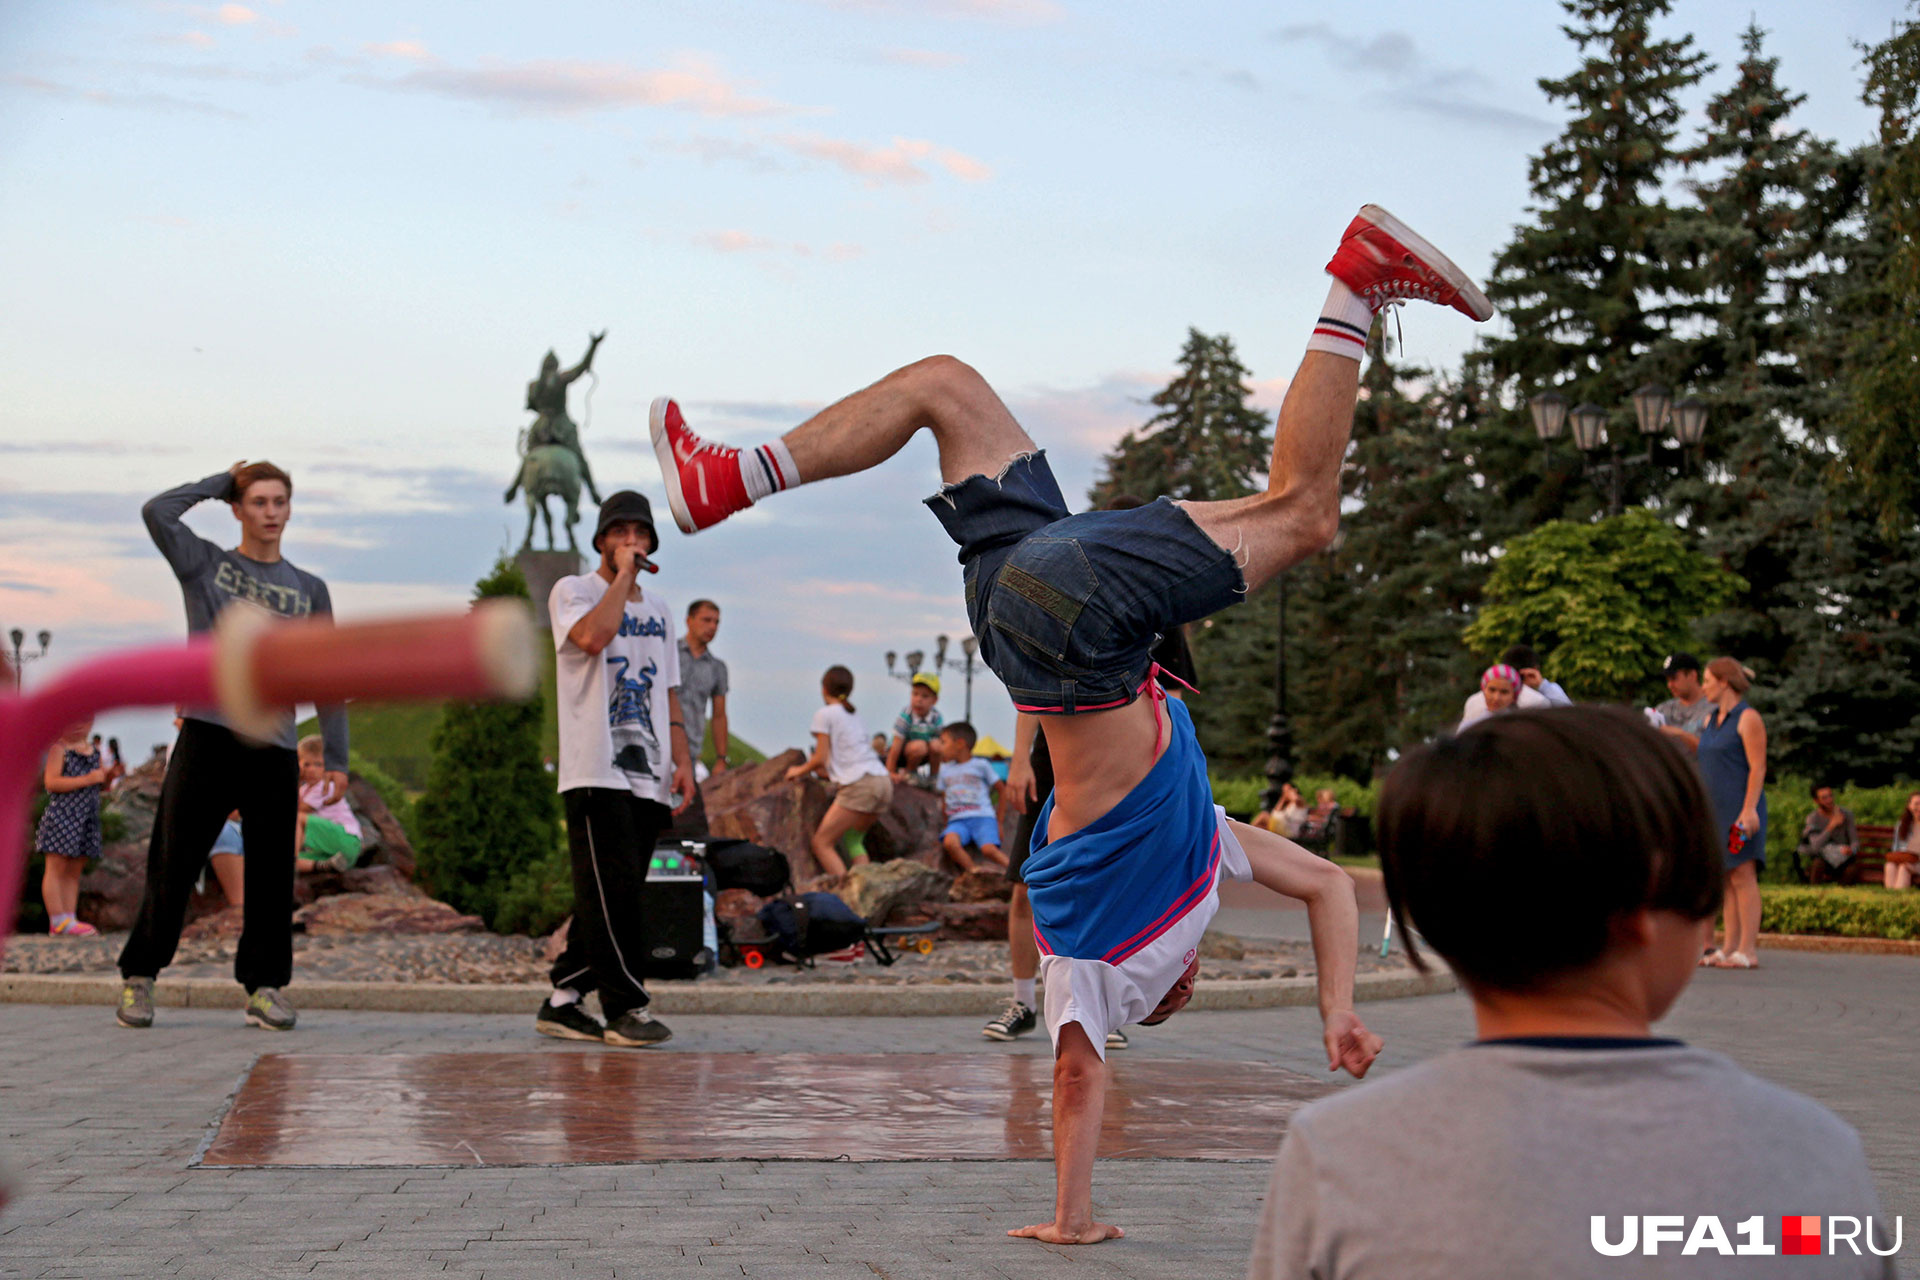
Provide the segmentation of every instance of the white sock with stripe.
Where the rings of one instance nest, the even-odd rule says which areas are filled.
[[[1321,351],[1359,361],[1364,357],[1374,314],[1373,310],[1363,298],[1351,291],[1345,283],[1335,278],[1307,346],[1309,351]]]
[[[750,502],[757,502],[774,493],[800,484],[799,473],[790,452],[782,439],[777,438],[770,443],[751,449],[742,449],[738,456],[741,478]]]
[[[1016,979],[1013,982],[1015,998],[1025,1005],[1030,1008],[1037,1008],[1036,979]]]

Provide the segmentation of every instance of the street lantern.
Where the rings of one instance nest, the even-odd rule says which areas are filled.
[[[1590,402],[1584,402],[1572,410],[1571,415],[1575,443],[1581,451],[1591,453],[1605,444],[1605,431],[1606,413],[1600,407]]]
[[[970,634],[962,639],[961,646],[963,653],[968,660],[973,659],[977,652],[978,648],[977,638]]]
[[[1671,404],[1671,397],[1668,388],[1659,384],[1647,383],[1632,393],[1632,400],[1639,431],[1642,436],[1651,437],[1665,429]]]
[[[1548,391],[1536,395],[1529,400],[1529,409],[1537,435],[1542,442],[1549,442],[1559,439],[1564,431],[1568,410],[1568,399],[1558,392]]]
[[[910,675],[918,673],[923,665],[925,656],[924,651],[917,650],[908,652],[905,656],[905,663]]]
[[[1688,396],[1675,403],[1672,408],[1672,431],[1679,444],[1685,448],[1699,444],[1703,438],[1708,410],[1707,403],[1695,396]]]

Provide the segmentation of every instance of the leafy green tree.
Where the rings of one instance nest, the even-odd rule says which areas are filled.
[[[1576,698],[1598,701],[1627,701],[1644,692],[1664,653],[1691,646],[1690,622],[1738,590],[1738,580],[1721,566],[1691,549],[1677,530],[1642,508],[1590,524],[1564,521],[1548,523],[1509,544],[1489,578],[1484,606],[1462,637],[1479,654],[1491,656],[1512,642],[1532,643],[1554,675]]]
[[[1271,436],[1267,416],[1250,405],[1249,371],[1240,361],[1229,335],[1208,336],[1191,327],[1179,358],[1179,373],[1150,401],[1159,409],[1144,425],[1126,433],[1106,458],[1089,500],[1097,507],[1122,494],[1150,500],[1163,495],[1183,500],[1218,500],[1252,494],[1270,462]]]
[[[513,922],[502,919],[503,897],[526,873],[550,866],[560,845],[559,804],[552,780],[545,770],[541,748],[542,699],[537,695],[518,703],[449,701],[434,733],[427,789],[415,807],[419,875],[429,890],[463,911],[480,914],[494,929],[521,923],[532,913],[525,901],[528,886],[521,884]],[[525,578],[504,555],[476,586],[475,599],[529,596]]]
[[[1844,424],[1847,451],[1842,461],[1844,480],[1869,494],[1885,529],[1911,529],[1920,510],[1920,132],[1920,24],[1909,19],[1886,41],[1868,50],[1864,100],[1879,111],[1878,146],[1871,178],[1869,220],[1887,249],[1884,260],[1855,297],[1862,321],[1852,338],[1846,383],[1850,401]]]

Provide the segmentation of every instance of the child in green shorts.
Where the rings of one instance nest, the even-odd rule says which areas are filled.
[[[300,772],[300,784],[296,840],[296,869],[303,872],[322,869],[345,870],[356,864],[362,852],[360,825],[343,795],[331,796],[325,776],[323,739],[317,734],[301,738],[297,747]]]

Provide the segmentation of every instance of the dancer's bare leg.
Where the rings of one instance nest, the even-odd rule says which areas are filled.
[[[931,430],[938,444],[943,482],[956,483],[974,474],[996,475],[1014,456],[1037,448],[986,381],[973,368],[950,356],[933,356],[904,367],[823,410],[782,437],[805,484],[869,469],[895,455],[919,429]]]
[[[1289,387],[1278,418],[1267,492],[1245,498],[1214,502],[1184,502],[1182,506],[1206,534],[1241,560],[1250,591],[1327,546],[1339,526],[1340,472],[1350,434],[1359,384],[1359,361],[1338,354],[1309,350]]]

